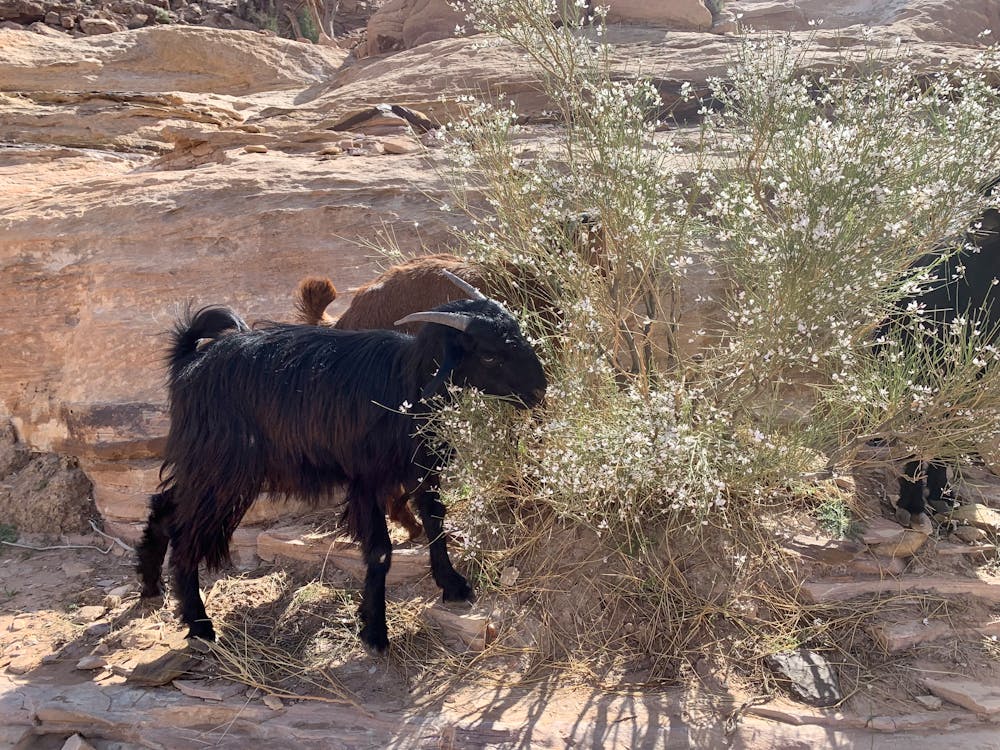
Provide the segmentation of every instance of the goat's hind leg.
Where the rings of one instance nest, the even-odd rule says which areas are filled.
[[[175,509],[172,487],[150,497],[150,511],[146,527],[137,550],[138,559],[137,568],[142,585],[141,598],[154,598],[162,595],[163,591],[161,570],[169,541],[171,520]]]
[[[902,526],[909,526],[912,519],[925,512],[924,493],[925,482],[921,472],[921,461],[913,460],[906,463],[902,474],[899,478],[899,495],[896,512],[896,519]]]
[[[432,574],[437,585],[441,588],[444,601],[472,601],[474,597],[473,589],[465,578],[454,569],[447,550],[447,541],[443,525],[446,509],[439,496],[438,488],[434,485],[417,490],[417,503],[424,529],[429,540],[430,559]]]

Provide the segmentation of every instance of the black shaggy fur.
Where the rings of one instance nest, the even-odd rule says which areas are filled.
[[[444,506],[438,497],[438,459],[415,435],[428,416],[423,398],[446,395],[448,382],[511,398],[521,408],[537,405],[547,387],[541,364],[510,314],[491,300],[461,300],[436,308],[473,317],[466,331],[427,323],[416,337],[390,331],[353,332],[312,326],[272,324],[251,331],[230,309],[205,307],[177,327],[169,359],[170,429],[165,452],[160,492],[152,497],[147,527],[138,552],[143,597],[161,594],[160,570],[169,541],[176,596],[190,637],[215,638],[198,592],[198,565],[203,561],[215,569],[228,559],[230,538],[254,499],[263,491],[321,503],[334,485],[347,485],[342,523],[361,544],[368,569],[360,611],[362,641],[380,651],[387,647],[384,593],[392,552],[385,519],[386,503],[402,487],[414,497],[429,540],[432,573],[446,600],[469,600],[473,591],[449,561],[443,529]],[[215,340],[199,349],[198,342],[206,338]]]
[[[941,273],[942,281],[933,288],[905,302],[915,301],[923,305],[933,321],[940,327],[950,325],[957,315],[985,311],[984,330],[994,331],[1000,324],[1000,287],[996,283],[1000,276],[1000,212],[992,208],[986,210],[968,231],[964,239],[969,250],[948,258],[942,265]],[[922,461],[915,458],[906,463],[899,481],[900,494],[897,508],[913,516],[923,513],[928,502],[936,509],[944,509],[947,497],[948,480],[946,464],[938,460]],[[1000,182],[998,177],[983,190],[986,195],[992,193]],[[937,259],[929,255],[924,262],[930,263]],[[959,265],[964,266],[964,273],[959,273]],[[908,519],[901,513],[903,523]]]

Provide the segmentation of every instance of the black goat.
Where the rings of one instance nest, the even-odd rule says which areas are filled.
[[[380,651],[388,646],[385,616],[385,581],[393,554],[385,520],[386,503],[402,489],[414,498],[429,539],[431,571],[446,601],[469,600],[473,591],[449,560],[443,526],[445,508],[439,498],[439,457],[426,445],[421,430],[430,415],[429,401],[448,397],[448,383],[510,398],[519,409],[537,405],[545,393],[546,381],[540,362],[511,315],[497,303],[457,279],[453,280],[477,298],[450,302],[431,311],[413,313],[398,323],[427,322],[416,336],[381,330],[358,332],[303,325],[272,324],[250,331],[234,312],[220,307],[204,308],[178,325],[169,357],[170,426],[159,492],[152,496],[148,523],[138,553],[143,597],[158,596],[162,590],[160,571],[169,542],[175,589],[190,636],[213,640],[215,633],[199,595],[198,563],[217,568],[228,559],[231,535],[261,491],[321,503],[334,485],[346,484],[347,492],[341,522],[361,544],[367,568],[360,612],[362,642]],[[199,349],[199,340],[216,339]],[[237,330],[215,338],[224,329]]]
[[[960,253],[950,256],[941,265],[942,282],[903,303],[916,302],[922,306],[931,322],[940,330],[948,326],[960,315],[978,314],[984,331],[995,331],[1000,321],[1000,212],[990,207],[970,228],[964,238],[965,249]],[[899,481],[898,520],[905,525],[925,511],[925,483],[926,487],[926,502],[937,510],[943,510],[948,486],[947,465],[937,458],[926,462],[914,458],[906,463]],[[1000,182],[1000,177],[985,188],[984,193],[988,196]],[[936,255],[928,255],[921,263],[929,265],[937,260]]]

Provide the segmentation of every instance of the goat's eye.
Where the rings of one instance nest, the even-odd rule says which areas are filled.
[[[481,355],[481,361],[485,364],[491,365],[497,363],[498,357],[491,355]]]

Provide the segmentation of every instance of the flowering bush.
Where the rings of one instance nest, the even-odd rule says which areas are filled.
[[[607,612],[619,606],[631,612],[632,641],[611,633],[625,622],[611,617],[590,626],[608,642],[639,651],[683,625],[746,611],[758,618],[748,632],[761,632],[760,611],[746,600],[772,552],[764,526],[784,523],[799,477],[826,464],[819,450],[844,463],[872,437],[893,438],[903,451],[945,457],[967,454],[984,434],[1000,434],[1000,357],[989,333],[961,320],[944,330],[904,300],[935,282],[950,253],[960,251],[969,220],[997,200],[982,194],[1000,155],[1000,100],[988,77],[998,58],[989,48],[975,66],[924,75],[872,51],[838,66],[811,65],[809,44],[781,36],[742,40],[726,79],[709,82],[715,107],[704,106],[700,131],[660,132],[661,100],[648,81],[614,79],[602,39],[602,11],[585,18],[584,5],[536,0],[464,0],[471,24],[521,48],[534,64],[561,126],[527,148],[513,103],[466,100],[468,117],[443,133],[455,160],[453,207],[471,216],[473,229],[458,234],[458,242],[517,306],[550,372],[548,403],[535,415],[514,413],[471,393],[444,409],[434,429],[454,448],[448,487],[482,584],[499,581],[501,567],[519,562],[541,574],[557,567],[552,538],[574,524],[589,531],[613,587],[597,594]],[[685,356],[677,342],[686,279],[693,268],[706,269],[727,284],[715,337],[697,357]],[[702,558],[730,583],[727,602],[702,600],[684,578],[678,555]],[[793,417],[785,409],[792,380],[811,397]],[[917,262],[941,248],[937,261]],[[584,603],[561,600],[572,611]]]

